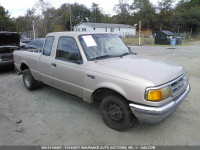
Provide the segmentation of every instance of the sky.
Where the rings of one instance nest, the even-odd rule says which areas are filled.
[[[59,8],[61,4],[67,3],[71,3],[72,4],[76,2],[80,4],[82,4],[86,5],[86,7],[90,8],[92,4],[92,3],[96,3],[100,5],[98,6],[103,9],[103,13],[108,14],[114,15],[115,13],[113,10],[114,7],[117,3],[118,5],[119,0],[44,0],[47,1],[54,7],[57,8]],[[7,11],[8,10],[11,16],[11,17],[15,17],[22,16],[26,13],[27,9],[31,9],[38,0],[0,0],[0,5],[4,7]],[[149,0],[154,4],[156,4],[158,0]],[[132,0],[124,0],[126,1],[130,4],[134,1]]]

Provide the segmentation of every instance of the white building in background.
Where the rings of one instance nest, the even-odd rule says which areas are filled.
[[[113,33],[114,33],[118,35],[119,36],[135,36],[136,34],[136,28],[132,26],[124,24],[117,24],[101,23],[97,23],[83,22],[85,23],[81,23],[73,27],[74,32],[75,31],[79,31],[94,32]]]

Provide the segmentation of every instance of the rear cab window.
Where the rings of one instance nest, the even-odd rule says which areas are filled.
[[[48,56],[52,55],[51,54],[53,44],[54,40],[54,36],[50,36],[48,37],[47,37],[45,42],[43,51],[43,55]]]

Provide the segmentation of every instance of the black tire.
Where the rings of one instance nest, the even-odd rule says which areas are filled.
[[[117,95],[107,95],[109,96],[105,96],[101,102],[100,107],[101,113],[103,120],[104,121],[106,125],[115,130],[119,131],[123,131],[130,127],[134,120],[134,116],[132,113],[126,100],[125,100],[121,97]]]
[[[23,81],[25,86],[28,90],[32,90],[36,89],[37,85],[37,82],[33,77],[29,69],[27,69],[23,71]]]

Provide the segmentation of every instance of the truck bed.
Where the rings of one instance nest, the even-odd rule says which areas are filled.
[[[39,72],[38,74],[39,66],[39,60],[41,53],[41,51],[36,49],[31,49],[29,50],[24,50],[14,51],[14,59],[15,63],[14,63],[16,68],[20,71],[21,70],[20,67],[21,66],[24,64],[26,64],[30,69],[33,76],[38,76]]]

